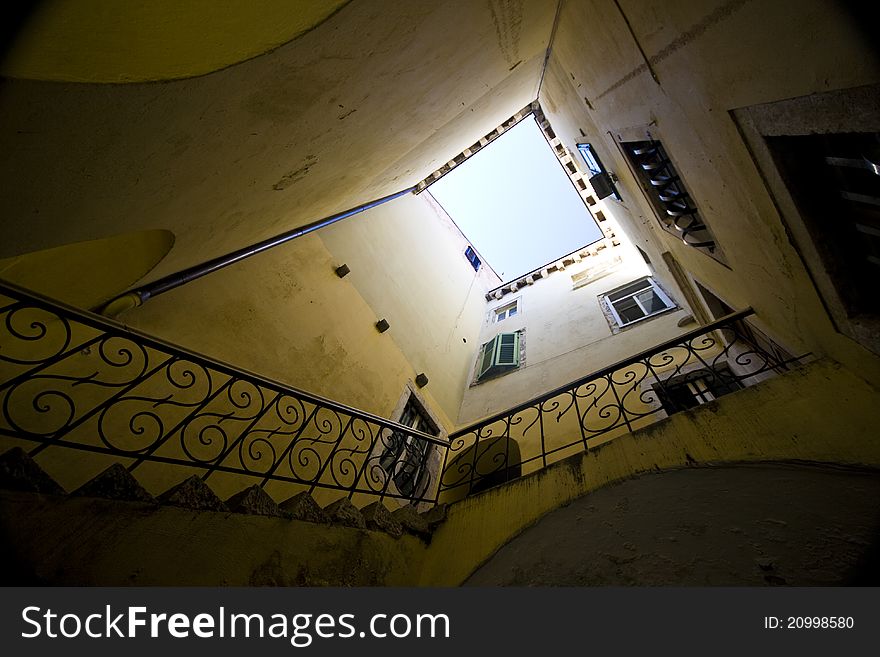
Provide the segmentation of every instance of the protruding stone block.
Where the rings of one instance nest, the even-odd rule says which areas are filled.
[[[332,523],[363,529],[366,529],[366,522],[361,512],[348,499],[343,497],[324,508],[324,512],[329,516]]]
[[[391,513],[395,520],[400,523],[405,532],[419,537],[425,540],[431,539],[431,531],[427,520],[423,517],[411,506],[404,506]]]
[[[229,511],[224,503],[204,481],[195,475],[193,475],[165,492],[158,498],[161,503],[193,510],[222,511]]]
[[[230,497],[225,503],[229,510],[236,513],[241,513],[253,515],[274,516],[282,516],[281,511],[276,502],[261,488],[257,485],[254,485]]]
[[[317,504],[309,492],[304,491],[288,499],[281,504],[280,508],[284,513],[289,514],[292,519],[316,523],[330,523],[330,516]]]
[[[94,497],[125,501],[156,502],[155,498],[143,488],[128,470],[119,463],[115,463],[74,492],[73,495],[77,496]]]
[[[444,503],[440,503],[419,515],[424,518],[428,525],[429,529],[433,531],[437,526],[446,520],[448,506]]]
[[[362,511],[367,527],[372,530],[383,531],[396,538],[403,536],[403,527],[392,515],[390,511],[380,502],[376,502],[365,507]]]
[[[16,447],[7,451],[0,456],[0,488],[4,489],[51,494],[57,494],[61,495],[65,493],[64,489],[47,474],[21,447]]]

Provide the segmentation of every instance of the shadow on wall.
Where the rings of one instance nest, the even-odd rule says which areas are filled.
[[[162,229],[134,232],[101,239],[68,244],[0,260],[0,278],[53,299],[84,309],[94,309],[125,291],[151,271],[170,251],[175,241],[174,233]]]
[[[468,448],[446,464],[441,483],[440,501],[447,503],[455,502],[469,495],[489,489],[521,476],[521,455],[518,443],[511,438],[501,436],[494,438],[488,438]]]

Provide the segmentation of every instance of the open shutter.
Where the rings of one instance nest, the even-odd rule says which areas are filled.
[[[497,342],[498,340],[495,362],[496,365],[506,367],[514,367],[518,364],[519,356],[519,335],[516,333],[503,333],[496,337]]]
[[[498,337],[494,338],[488,343],[484,345],[478,375],[478,379],[484,376],[492,367],[494,363],[494,359]]]

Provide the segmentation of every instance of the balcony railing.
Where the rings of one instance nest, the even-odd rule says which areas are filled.
[[[730,315],[498,414],[452,434],[440,486],[440,500],[452,501],[544,467],[552,462],[650,424],[671,414],[709,402],[719,396],[785,371],[805,357],[794,358],[746,320],[754,312],[749,309]]]
[[[223,487],[239,490],[256,483],[284,500],[286,491],[325,489],[346,491],[349,498],[361,493],[374,500],[389,497],[424,503],[436,502],[437,478],[447,443],[401,424],[309,394],[134,331],[105,318],[73,309],[5,284],[0,284],[0,434],[7,446],[23,446],[63,484],[76,485],[78,476],[64,471],[78,468],[83,472],[120,460],[136,478],[171,484],[197,472],[204,481],[233,476]],[[112,457],[87,461],[75,456],[86,452]],[[401,493],[394,482],[409,481],[408,494]]]
[[[0,282],[0,439],[6,447],[23,446],[68,489],[111,461],[119,461],[140,480],[170,486],[195,473],[234,492],[256,483],[278,500],[302,490],[330,489],[360,501],[393,498],[423,505],[451,501],[511,479],[682,410],[783,371],[797,361],[746,321],[752,310],[738,312],[452,434],[447,442],[398,423],[312,395],[145,335],[99,316],[71,308]],[[89,454],[102,456],[91,461],[75,456]]]

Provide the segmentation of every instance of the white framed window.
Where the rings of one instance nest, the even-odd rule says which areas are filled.
[[[613,318],[619,327],[624,327],[676,307],[675,303],[670,298],[649,276],[628,284],[622,287],[602,295]]]
[[[519,331],[512,333],[501,333],[482,346],[478,357],[476,382],[518,368],[520,364],[520,356],[521,340]]]
[[[494,309],[493,314],[493,321],[497,323],[506,319],[514,316],[519,313],[519,299],[512,302]]]

